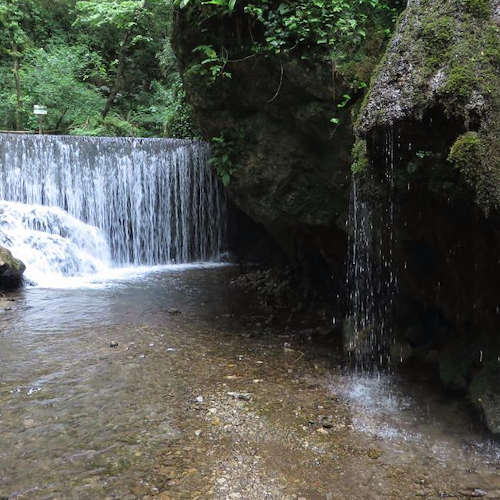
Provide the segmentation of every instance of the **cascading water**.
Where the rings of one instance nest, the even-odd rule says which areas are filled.
[[[64,276],[92,274],[110,266],[151,265],[207,261],[215,259],[224,250],[225,204],[223,191],[208,167],[209,149],[207,144],[196,141],[160,139],[107,138],[11,135],[0,134],[0,207],[0,229],[2,242],[27,264],[27,276],[37,282],[37,274],[47,273],[48,268]]]
[[[348,224],[349,232],[349,243],[347,287],[349,292],[349,313],[345,327],[345,347],[348,353],[352,354],[361,366],[383,365],[390,360],[390,346],[394,341],[393,320],[395,296],[397,291],[397,279],[395,271],[395,250],[396,244],[395,227],[395,206],[393,197],[394,173],[394,136],[392,130],[385,137],[383,153],[384,161],[383,182],[386,187],[386,195],[376,200],[368,200],[365,193],[360,192],[358,180],[353,176]]]
[[[15,202],[1,201],[0,206],[0,244],[12,250],[17,258],[21,259],[27,266],[30,280],[36,283],[49,283],[66,276],[82,276],[105,272],[111,265],[110,249],[102,231],[71,216],[63,210],[56,207],[46,207],[38,205],[28,205]]]

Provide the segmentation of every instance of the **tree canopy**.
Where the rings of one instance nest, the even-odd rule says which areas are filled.
[[[171,0],[0,0],[0,130],[37,130],[37,121],[32,108],[36,104],[48,106],[49,112],[44,125],[45,130],[60,133],[95,135],[177,136],[188,137],[193,135],[179,74],[169,44],[172,14]]]

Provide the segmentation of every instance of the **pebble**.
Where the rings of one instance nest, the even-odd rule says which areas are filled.
[[[133,494],[137,496],[141,496],[144,495],[148,492],[148,488],[145,485],[139,484],[135,485],[131,488],[132,495]]]
[[[157,496],[157,500],[172,500],[172,498],[168,493],[164,492],[163,492],[158,495]]]
[[[23,422],[24,427],[28,429],[31,428],[35,427],[36,424],[34,420],[32,419],[25,419]]]
[[[368,457],[375,460],[380,458],[382,454],[380,450],[375,449],[371,449],[367,451],[367,453]]]
[[[479,488],[475,488],[469,493],[464,493],[468,496],[475,498],[479,498],[484,497],[488,495],[488,492]]]
[[[233,398],[236,399],[246,401],[250,401],[252,398],[252,394],[250,393],[245,393],[231,392],[226,393]]]

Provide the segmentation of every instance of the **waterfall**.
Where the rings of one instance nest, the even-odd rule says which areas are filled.
[[[17,258],[21,259],[27,266],[29,279],[37,284],[49,284],[67,276],[83,276],[105,272],[111,265],[110,249],[102,231],[75,218],[60,208],[0,201],[0,244],[12,250]]]
[[[7,247],[29,259],[27,248],[39,249],[43,246],[45,255],[54,266],[57,259],[64,275],[80,275],[99,271],[98,259],[104,266],[152,265],[215,260],[223,250],[225,222],[225,203],[223,191],[208,167],[209,148],[206,143],[186,140],[15,135],[0,134],[0,213],[0,238]],[[59,250],[47,249],[50,243],[60,246]]]
[[[394,135],[392,130],[386,134],[383,149],[383,168],[381,182],[385,188],[382,196],[369,196],[361,189],[357,176],[353,174],[351,189],[350,206],[348,222],[349,240],[347,287],[349,295],[349,310],[344,329],[344,342],[346,351],[354,356],[359,365],[369,367],[390,363],[390,347],[394,342],[394,310],[398,284],[395,269],[395,251],[396,245],[394,187]]]

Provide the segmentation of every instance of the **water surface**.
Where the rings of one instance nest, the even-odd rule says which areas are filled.
[[[17,294],[11,310],[0,314],[0,499],[197,499],[372,499],[500,497],[500,454],[498,446],[481,433],[464,406],[435,389],[394,376],[368,376],[345,371],[338,352],[299,342],[293,331],[305,328],[296,317],[288,326],[270,321],[269,313],[258,309],[253,297],[228,283],[238,271],[233,267],[188,267],[156,269],[131,277],[64,288],[30,288]]]

